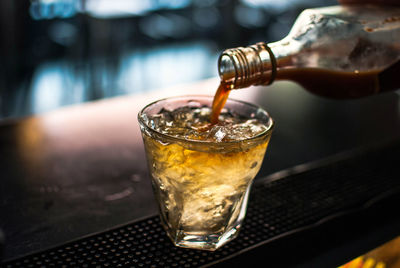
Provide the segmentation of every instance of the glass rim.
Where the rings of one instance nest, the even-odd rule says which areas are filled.
[[[168,140],[172,140],[174,141],[194,144],[201,145],[206,145],[208,144],[225,146],[228,145],[234,145],[239,144],[244,142],[248,142],[255,141],[261,138],[266,137],[270,135],[275,125],[275,123],[273,119],[267,111],[263,108],[259,106],[245,101],[229,98],[226,102],[234,102],[243,104],[257,109],[261,109],[268,117],[269,126],[262,132],[252,137],[244,139],[228,141],[220,141],[222,142],[202,140],[189,139],[182,137],[178,137],[163,133],[154,129],[147,125],[142,118],[141,115],[143,115],[146,109],[157,103],[168,100],[187,99],[191,99],[196,100],[196,98],[205,98],[213,100],[214,96],[210,95],[181,95],[179,96],[175,96],[167,97],[153,101],[142,108],[139,112],[137,117],[140,125],[144,127],[148,132],[155,134]]]

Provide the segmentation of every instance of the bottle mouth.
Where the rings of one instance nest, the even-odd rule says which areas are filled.
[[[247,47],[241,47],[225,50],[220,56],[218,62],[218,70],[220,78],[224,82],[233,84],[233,88],[241,88],[253,85],[261,85],[259,84],[267,85],[272,83],[276,74],[276,60],[270,48],[264,43],[259,43],[255,45]]]
[[[221,80],[229,83],[233,83],[236,79],[237,73],[237,68],[234,61],[235,61],[234,57],[231,52],[231,50],[236,50],[234,49],[228,49],[230,50],[225,50],[220,56],[218,62],[218,70]]]

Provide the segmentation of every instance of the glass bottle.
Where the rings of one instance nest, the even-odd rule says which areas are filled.
[[[242,47],[225,50],[219,57],[218,66],[219,73],[222,83],[229,84],[231,88],[241,88],[253,85],[269,85],[275,80],[290,80],[298,83],[314,94],[332,98],[357,98],[400,88],[400,7],[381,7],[369,5],[352,5],[350,6],[336,6],[305,10],[300,14],[287,37],[277,42],[267,44],[260,43],[247,47]]]

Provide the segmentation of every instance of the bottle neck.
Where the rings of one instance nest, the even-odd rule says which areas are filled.
[[[275,78],[277,70],[277,61],[270,47],[265,43],[258,43],[248,47],[242,47],[225,50],[220,56],[218,62],[218,69],[221,80],[228,84],[232,84],[234,88],[242,88],[254,85],[258,85],[262,84],[267,85],[271,84]]]

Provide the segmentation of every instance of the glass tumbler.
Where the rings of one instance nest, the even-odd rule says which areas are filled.
[[[152,103],[143,108],[138,115],[154,192],[159,207],[161,222],[169,237],[176,246],[208,250],[215,250],[236,237],[244,219],[251,185],[254,178],[260,169],[272,131],[274,122],[267,112],[261,108],[249,103],[229,99],[224,108],[242,117],[256,120],[265,126],[264,130],[253,137],[229,141],[211,141],[194,139],[167,134],[157,126],[157,122],[150,119],[158,116],[161,111],[178,109],[188,106],[211,107],[213,100],[212,96],[184,96],[164,99]]]

